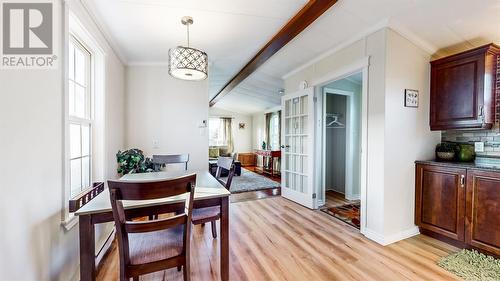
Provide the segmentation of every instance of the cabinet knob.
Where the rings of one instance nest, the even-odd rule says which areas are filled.
[[[460,175],[460,187],[464,188],[465,186],[465,175]]]

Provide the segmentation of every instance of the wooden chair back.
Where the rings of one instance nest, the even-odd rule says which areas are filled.
[[[177,154],[173,155],[153,155],[152,160],[155,165],[155,170],[159,170],[159,169],[162,165],[173,164],[181,163],[185,163],[185,170],[189,169],[188,168],[189,156],[189,154]]]
[[[219,157],[217,161],[217,167],[216,178],[220,183],[224,185],[227,190],[230,190],[231,185],[232,181],[235,171],[234,158],[232,157]],[[222,168],[229,171],[227,179],[225,181],[220,178],[222,172]]]
[[[117,181],[109,180],[108,184],[110,191],[110,196],[114,219],[117,232],[120,255],[120,259],[123,265],[129,265],[130,261],[128,237],[128,233],[139,233],[163,230],[175,227],[180,225],[184,225],[183,241],[183,255],[189,254],[191,230],[191,221],[194,197],[194,193],[196,180],[196,174],[192,174],[173,179],[153,181]],[[132,221],[127,219],[123,205],[122,200],[148,200],[164,198],[183,194],[187,194],[184,212],[168,218],[146,221]]]

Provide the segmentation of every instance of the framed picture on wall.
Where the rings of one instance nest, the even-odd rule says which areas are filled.
[[[407,107],[418,108],[419,102],[419,94],[418,90],[406,89],[405,88],[404,101],[404,106]]]

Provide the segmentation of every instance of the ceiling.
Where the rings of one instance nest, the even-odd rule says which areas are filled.
[[[119,53],[126,64],[168,64],[168,48],[186,44],[186,29],[180,22],[182,17],[188,15],[194,17],[194,23],[190,28],[190,36],[191,46],[205,51],[209,57],[209,76],[210,98],[215,95],[308,1],[304,0],[193,0],[82,0],[84,4],[94,16],[103,31]]]
[[[348,0],[341,0],[317,20],[214,106],[242,113],[251,114],[280,104],[280,91],[283,87],[282,77],[328,51],[344,44],[352,39],[388,25],[400,31],[404,31],[408,38],[430,53],[439,56],[491,42],[500,43],[500,1],[496,0]],[[191,29],[191,44],[209,53],[210,66],[209,72],[210,96],[214,96],[304,4],[308,0],[207,0],[203,1],[191,0],[176,1],[172,0],[83,0],[96,18],[102,29],[114,43],[114,47],[128,64],[141,63],[166,63],[168,48],[185,43],[185,29],[180,23],[180,18],[185,15],[193,15],[195,23]]]
[[[385,26],[389,26],[401,32],[405,32],[406,37],[436,57],[447,55],[458,52],[492,42],[500,44],[500,1],[496,0],[399,0],[341,0],[330,9],[256,71],[255,75],[265,75],[273,77],[283,77],[311,61],[353,39],[374,31]],[[255,83],[250,77],[245,82],[249,84]],[[238,87],[233,91],[238,94]]]

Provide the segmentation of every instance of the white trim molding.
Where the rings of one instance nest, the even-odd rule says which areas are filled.
[[[361,196],[360,198],[360,194],[346,194],[345,196],[347,200],[353,201],[358,200],[360,200]]]
[[[370,64],[370,56],[367,56],[345,66],[339,70],[328,73],[319,78],[313,80],[312,85],[315,89],[317,99],[316,112],[317,131],[316,138],[315,153],[316,157],[315,164],[318,167],[323,167],[323,150],[324,142],[322,133],[319,133],[323,123],[323,115],[318,113],[323,111],[323,98],[322,87],[331,82],[339,80],[349,76],[353,74],[361,72],[363,77],[362,88],[361,115],[361,140],[360,187],[361,214],[360,219],[361,223],[360,232],[363,233],[367,224],[367,207],[367,177],[368,171],[367,154],[368,150],[367,146],[368,134],[368,79],[369,73],[368,69]],[[317,194],[322,194],[324,175],[323,169],[316,169],[315,178],[316,178],[315,189]]]
[[[417,46],[418,47],[425,51],[430,55],[432,55],[436,53],[439,49],[438,47],[424,39],[417,34],[415,33],[399,22],[392,19],[388,21],[388,27]]]
[[[323,53],[304,64],[287,73],[281,77],[284,80],[301,71],[308,67],[313,65],[327,57],[334,54],[358,41],[363,40],[369,35],[387,27],[389,23],[389,19],[385,19],[367,29],[364,30],[356,35],[351,37],[351,39],[346,40],[342,43]]]
[[[386,18],[374,25],[351,37],[351,38],[344,41],[342,43],[319,55],[280,77],[284,80],[299,72],[334,54],[358,41],[366,39],[370,35],[385,28],[389,28],[396,32],[417,46],[431,55],[435,54],[439,49],[438,47],[418,35],[399,22],[392,19]]]
[[[364,68],[369,66],[370,62],[370,56],[366,56],[337,70],[329,72],[322,76],[311,81],[311,86],[321,86],[326,83],[332,81],[336,81],[362,71]]]
[[[163,61],[153,62],[145,62],[135,61],[131,61],[126,64],[128,66],[168,66],[168,62]]]
[[[102,35],[109,47],[109,48],[113,50],[116,55],[123,64],[128,66],[127,61],[122,49],[120,47],[116,42],[111,34],[101,20],[97,17],[95,13],[96,9],[91,1],[85,0],[79,0],[83,8],[95,25]]]
[[[412,237],[416,235],[420,234],[419,230],[417,226],[415,226],[411,228],[400,232],[389,235],[384,235],[380,234],[377,232],[367,228],[365,228],[363,234],[368,238],[371,240],[376,242],[384,246]]]

